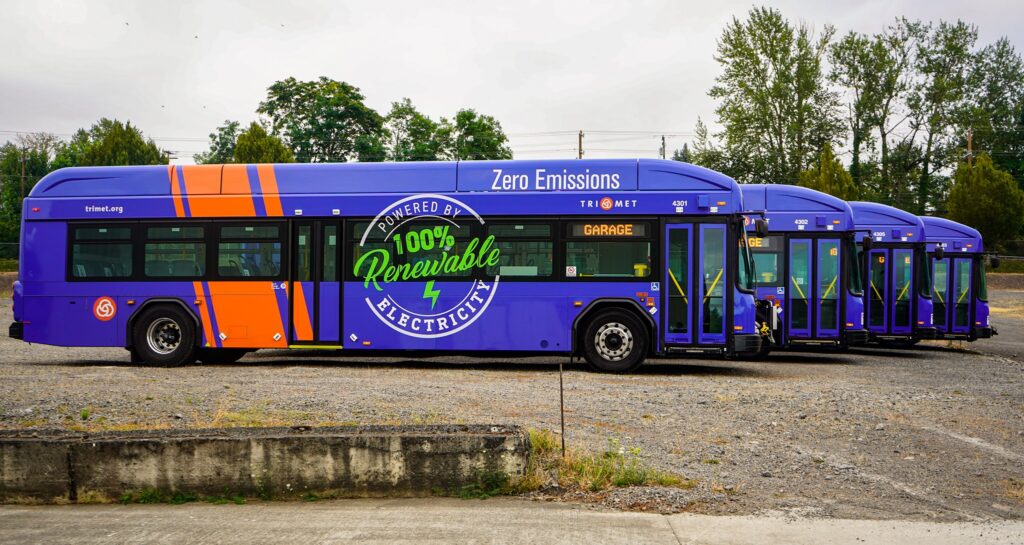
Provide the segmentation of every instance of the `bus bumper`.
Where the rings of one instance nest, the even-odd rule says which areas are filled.
[[[920,340],[925,339],[934,339],[938,338],[938,332],[937,328],[933,327],[917,327],[914,331],[913,337]]]
[[[976,327],[973,332],[975,338],[991,338],[996,333],[993,327]]]
[[[845,345],[850,346],[859,346],[867,344],[869,339],[869,332],[865,329],[859,329],[855,330],[845,330],[843,331]]]
[[[12,322],[9,327],[9,336],[14,339],[23,340],[24,336],[24,326],[23,322]]]
[[[761,335],[755,334],[737,334],[732,336],[732,349],[735,354],[740,355],[755,354],[760,350],[762,341]]]

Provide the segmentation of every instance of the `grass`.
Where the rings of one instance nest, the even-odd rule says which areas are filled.
[[[641,459],[641,449],[621,443],[618,439],[610,439],[606,451],[595,454],[568,448],[564,459],[561,455],[561,441],[552,431],[530,429],[531,455],[526,472],[523,476],[510,480],[503,488],[502,493],[518,494],[541,489],[552,480],[565,489],[596,492],[618,487],[641,486],[661,486],[683,488],[692,488],[697,482],[679,475],[651,468]]]
[[[18,260],[15,258],[0,258],[0,272],[18,272]]]
[[[1010,479],[1003,482],[1005,496],[1019,504],[1024,505],[1024,480],[1014,479]]]
[[[988,267],[989,272],[1002,273],[1024,273],[1024,260],[1014,259],[1001,259],[999,268],[995,269]]]

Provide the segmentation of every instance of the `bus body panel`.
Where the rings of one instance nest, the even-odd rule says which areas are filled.
[[[989,304],[981,296],[984,271],[983,241],[980,232],[970,227],[945,218],[921,217],[925,232],[926,245],[935,281],[933,288],[934,311],[933,316],[939,338],[960,339],[972,341],[978,338],[990,337],[994,332],[989,323]],[[944,258],[939,260],[935,252],[940,248],[944,251]]]
[[[920,218],[909,213],[883,204],[857,201],[849,203],[853,214],[855,233],[872,238],[872,251],[866,253],[863,266],[865,312],[869,331],[874,338],[890,338],[915,339],[934,338],[936,329],[932,326],[931,269],[923,265],[925,248],[924,226]]]
[[[745,206],[748,210],[762,212],[769,224],[768,244],[752,248],[756,257],[772,260],[772,272],[758,278],[757,298],[770,303],[782,326],[774,333],[776,345],[787,346],[797,342],[833,342],[845,344],[861,342],[866,334],[863,321],[863,296],[851,291],[851,256],[853,221],[852,212],[846,202],[833,196],[803,187],[771,184],[741,186]],[[755,227],[752,222],[748,224],[748,233],[754,232]]]
[[[558,272],[550,279],[481,278],[474,281],[442,279],[431,287],[438,292],[436,301],[429,301],[422,281],[391,283],[388,293],[421,316],[429,316],[431,307],[470,304],[479,317],[456,313],[446,323],[458,333],[421,337],[396,330],[402,309],[376,298],[374,290],[342,273],[342,280],[297,279],[294,271],[274,280],[225,280],[218,271],[190,280],[173,278],[138,281],[139,271],[126,281],[94,279],[95,271],[84,271],[85,281],[69,270],[69,233],[75,226],[163,221],[183,227],[200,218],[208,225],[259,218],[284,220],[282,260],[297,258],[296,228],[309,225],[334,225],[333,235],[347,242],[355,221],[389,221],[380,212],[401,202],[408,207],[420,206],[423,196],[450,200],[465,217],[481,221],[506,218],[524,221],[579,217],[614,220],[638,215],[654,229],[660,229],[659,217],[691,223],[693,236],[710,233],[727,247],[744,207],[736,182],[719,173],[680,162],[645,160],[493,161],[446,163],[291,165],[194,165],[78,168],[55,171],[38,183],[24,204],[21,280],[14,293],[25,341],[68,346],[130,346],[130,323],[139,310],[155,302],[179,304],[195,317],[201,346],[219,348],[281,348],[308,344],[335,345],[350,349],[571,351],[574,322],[594,301],[630,302],[654,322],[652,350],[662,349],[662,272],[635,267],[642,278],[603,282],[593,278],[570,280]],[[723,251],[719,286],[708,284],[706,315],[720,322],[692,345],[724,349],[737,337],[748,350],[756,336],[754,297],[735,288],[735,254]],[[649,265],[662,266],[661,249],[652,246]],[[136,252],[145,239],[144,229],[131,230]],[[207,261],[216,268],[209,246],[220,239],[207,233]],[[658,241],[665,233],[651,233],[650,240]]]

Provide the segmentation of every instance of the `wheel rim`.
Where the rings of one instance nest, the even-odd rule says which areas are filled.
[[[180,346],[182,335],[181,328],[177,322],[170,318],[163,317],[155,320],[148,326],[146,337],[149,348],[156,353],[162,355],[172,354]]]
[[[610,361],[620,361],[629,355],[633,349],[634,343],[633,335],[628,327],[618,322],[609,322],[601,326],[597,331],[594,339],[597,352],[603,359]]]

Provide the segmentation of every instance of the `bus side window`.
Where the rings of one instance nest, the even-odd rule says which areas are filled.
[[[284,230],[277,224],[224,225],[220,228],[217,251],[218,276],[232,278],[280,278],[282,270],[282,246],[281,235]]]
[[[553,255],[552,228],[550,224],[530,223],[487,223],[487,236],[495,236],[494,245],[499,251],[499,262],[497,266],[488,267],[486,273],[491,276],[498,275],[505,277],[550,277],[553,271]]]
[[[93,279],[102,278],[106,279],[129,278],[133,273],[133,246],[131,240],[131,227],[109,225],[107,226],[76,226],[72,228],[71,277],[78,279]]]

